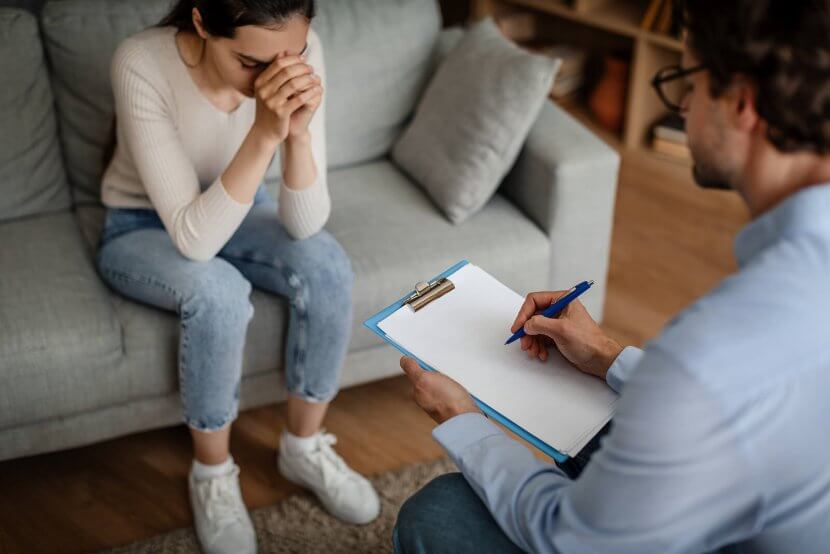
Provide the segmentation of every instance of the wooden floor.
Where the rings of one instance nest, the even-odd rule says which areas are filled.
[[[191,458],[186,428],[178,427],[135,435],[80,449],[0,463],[0,553],[74,552],[95,550],[130,542],[191,524],[185,480]],[[732,238],[747,216],[736,194],[700,191],[690,182],[687,169],[631,154],[625,156],[620,181],[613,238],[609,287],[604,328],[623,343],[640,345],[660,330],[668,319],[734,269],[731,247]],[[373,474],[441,456],[441,451],[430,438],[432,422],[412,404],[406,382],[399,377],[343,391],[334,402],[325,425],[341,439],[337,448],[357,471]],[[231,448],[242,469],[242,487],[249,507],[266,506],[298,491],[275,471],[274,448],[285,419],[282,406],[272,406],[243,413],[235,426]]]

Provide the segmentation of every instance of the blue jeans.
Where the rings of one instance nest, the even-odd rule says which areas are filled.
[[[324,230],[305,240],[294,240],[278,221],[276,202],[261,187],[251,210],[237,230],[214,259],[203,262],[187,259],[177,250],[156,212],[150,209],[109,209],[97,254],[97,263],[101,276],[114,290],[133,300],[177,313],[180,317],[179,358],[179,386],[185,422],[194,429],[208,431],[220,429],[236,418],[246,331],[254,309],[249,298],[252,286],[286,298],[289,304],[289,320],[285,365],[285,382],[288,393],[312,402],[328,402],[338,390],[341,367],[347,350],[352,320],[352,294],[353,274],[348,256],[334,238]]]
[[[502,531],[486,506],[467,482],[460,472],[440,476],[429,483],[405,502],[401,508],[393,534],[393,546],[397,554],[461,554],[516,553],[523,552]],[[610,422],[575,456],[558,465],[570,478],[576,479],[589,462],[592,455],[600,446],[600,440],[610,429]]]

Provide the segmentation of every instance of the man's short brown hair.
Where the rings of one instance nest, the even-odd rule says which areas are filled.
[[[749,78],[757,90],[757,113],[768,123],[767,137],[774,146],[784,152],[809,151],[824,155],[830,152],[830,0],[686,0],[680,2],[678,13],[683,14],[688,46],[709,71],[712,97],[720,97],[739,75]]]

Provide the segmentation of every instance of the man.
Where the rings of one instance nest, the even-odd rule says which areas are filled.
[[[440,424],[433,433],[463,473],[435,479],[402,507],[394,535],[398,552],[620,552],[624,553],[737,551],[802,553],[830,552],[830,1],[786,2],[779,0],[690,0],[685,7],[686,48],[681,67],[661,71],[654,81],[663,101],[683,114],[699,184],[733,188],[742,195],[754,219],[736,237],[735,250],[740,270],[676,318],[646,349],[624,348],[605,336],[577,301],[556,320],[535,315],[562,293],[529,294],[511,330],[526,329],[521,348],[544,361],[549,347],[555,347],[580,370],[606,380],[621,396],[611,430],[579,477],[573,481],[554,465],[543,463],[489,422],[478,410],[465,390],[446,376],[423,371],[411,358],[400,362],[414,385],[416,402]],[[676,98],[667,92],[682,79],[685,85]]]

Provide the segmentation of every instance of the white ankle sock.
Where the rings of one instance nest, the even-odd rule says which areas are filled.
[[[280,443],[280,447],[285,449],[286,453],[293,456],[299,455],[312,450],[316,444],[319,432],[307,437],[300,437],[292,434],[285,430],[284,430],[281,437]]]
[[[229,455],[225,461],[221,463],[213,465],[202,464],[198,460],[194,459],[191,471],[195,479],[198,481],[209,479],[226,475],[231,472],[234,463],[232,456]]]

